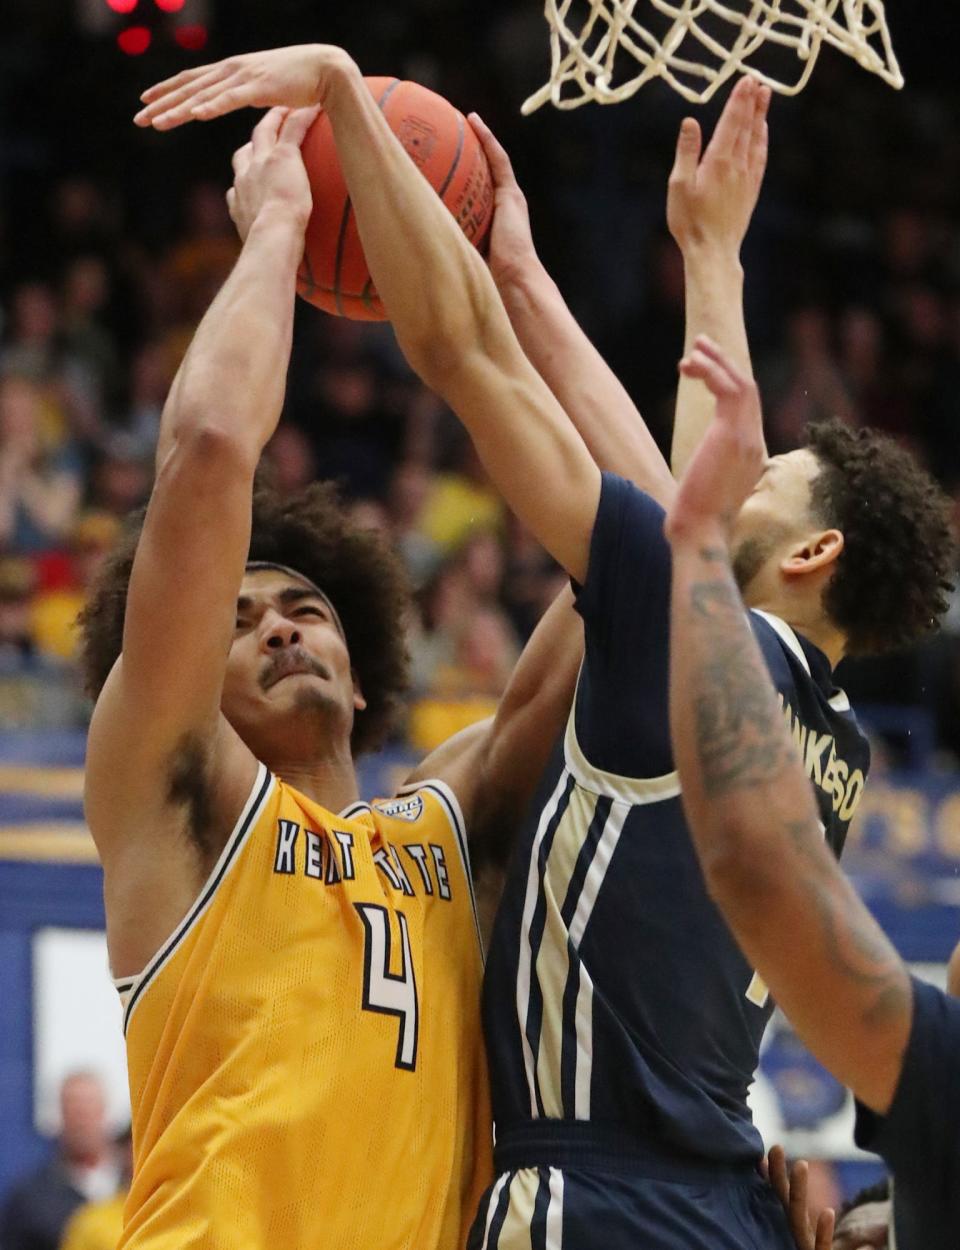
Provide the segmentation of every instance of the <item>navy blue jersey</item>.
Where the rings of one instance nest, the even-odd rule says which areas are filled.
[[[955,1250],[960,1242],[960,1002],[924,982],[913,980],[914,1019],[897,1091],[888,1114],[880,1118],[858,1104],[856,1144],[882,1156],[893,1174],[893,1205],[897,1250]]]
[[[627,1150],[661,1151],[665,1157],[706,1159],[721,1165],[753,1165],[763,1149],[746,1104],[762,1033],[773,1009],[764,986],[749,967],[708,895],[683,813],[669,739],[668,708],[670,552],[663,535],[663,510],[645,494],[616,476],[605,474],[585,583],[576,596],[585,625],[585,655],[573,709],[521,835],[493,932],[484,987],[484,1011],[498,1143],[502,1168],[550,1164],[524,1148],[522,1165],[510,1154],[515,1144],[585,1120],[612,1132]],[[826,836],[838,854],[862,790],[869,757],[867,745],[822,653],[776,618],[752,612],[752,625],[816,793]]]

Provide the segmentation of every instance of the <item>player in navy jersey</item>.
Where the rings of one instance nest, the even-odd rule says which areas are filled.
[[[768,980],[779,1004],[811,1050],[858,1097],[857,1142],[884,1157],[893,1172],[893,1220],[898,1250],[955,1250],[960,1241],[960,1001],[911,976],[822,843],[821,812],[813,803],[764,654],[747,625],[732,566],[731,520],[755,483],[765,459],[757,388],[706,338],[681,367],[707,381],[718,400],[718,418],[685,476],[667,523],[673,557],[671,632],[671,724],[684,806],[709,891],[746,954]]]
[[[761,1150],[744,1105],[768,998],[707,897],[681,812],[667,729],[666,628],[670,569],[661,524],[676,487],[663,471],[647,473],[655,498],[600,470],[602,434],[592,456],[566,415],[586,391],[613,395],[614,385],[546,281],[490,258],[502,299],[485,265],[403,152],[345,53],[317,46],[304,73],[286,74],[293,49],[233,58],[210,71],[192,70],[156,123],[164,127],[250,103],[317,101],[328,114],[372,277],[410,364],[461,418],[503,497],[573,578],[585,627],[586,651],[577,702],[516,852],[493,941],[486,1004],[501,1174],[482,1207],[471,1239],[476,1246],[665,1247],[706,1250],[791,1244],[780,1204],[755,1171]],[[842,653],[900,644],[929,628],[941,604],[942,515],[927,505],[928,483],[905,456],[833,428],[802,450],[777,458],[738,521],[737,549],[749,603],[766,613],[756,623],[821,799],[828,837],[840,843],[867,763],[855,725],[828,674]],[[767,91],[744,79],[701,162],[696,123],[683,126],[671,192],[671,227],[685,242],[689,311],[695,321],[714,319],[746,351],[739,297],[729,299],[765,159]],[[518,202],[513,189],[500,180],[497,212]],[[681,397],[681,426],[692,436],[690,396]]]

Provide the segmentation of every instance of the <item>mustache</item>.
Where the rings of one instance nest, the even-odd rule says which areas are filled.
[[[258,682],[262,690],[266,690],[284,677],[296,673],[308,673],[329,680],[330,673],[327,667],[313,657],[301,646],[293,646],[278,651],[264,666],[259,675]]]

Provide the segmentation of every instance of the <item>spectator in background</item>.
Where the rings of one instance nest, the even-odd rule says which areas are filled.
[[[132,1133],[129,1128],[116,1139],[116,1149],[121,1172],[119,1186],[113,1196],[102,1200],[85,1203],[76,1210],[69,1220],[59,1250],[116,1250],[123,1229],[123,1211],[132,1173]]]
[[[465,438],[461,443],[453,471],[440,473],[434,476],[433,486],[425,503],[421,523],[424,534],[443,551],[450,552],[459,547],[475,529],[490,529],[498,532],[503,528],[506,510],[502,500],[493,489],[471,442]]]
[[[511,514],[506,520],[506,564],[504,580],[504,604],[519,638],[524,641],[528,638],[545,610],[568,581],[566,575],[525,527]]]
[[[44,430],[43,396],[38,384],[25,376],[9,375],[0,378],[0,549],[7,548],[21,554],[41,552],[58,546],[74,521],[82,492],[81,461],[77,447],[68,439],[57,440]]]
[[[117,433],[110,438],[93,468],[90,481],[89,502],[92,507],[122,519],[131,511],[145,503],[153,480],[152,461],[144,456],[138,444],[125,433]]]
[[[853,403],[831,349],[831,328],[827,310],[817,304],[809,304],[794,311],[787,322],[787,346],[759,367],[761,389],[766,401],[768,444],[772,455],[790,449],[802,443],[806,427],[813,422],[837,417],[850,424],[857,424]]]
[[[411,639],[414,683],[421,695],[410,708],[409,739],[420,750],[430,750],[466,726],[493,714],[521,649],[509,616],[500,604],[504,572],[504,553],[497,535],[483,530],[474,532],[435,577],[423,597],[423,629]]]
[[[391,534],[402,556],[415,588],[421,588],[438,567],[441,557],[438,545],[426,535],[423,529],[423,516],[432,485],[431,473],[427,467],[414,461],[406,461],[393,472],[387,498],[387,505]]]
[[[240,252],[239,242],[225,203],[224,188],[210,181],[203,181],[194,185],[189,192],[185,208],[186,218],[184,233],[168,254],[164,268],[172,288],[178,320],[192,331],[230,272]]]
[[[89,380],[92,399],[99,413],[116,402],[121,383],[120,362],[116,345],[104,322],[106,308],[110,299],[110,276],[105,262],[97,255],[78,256],[68,267],[62,281],[61,333],[64,349],[68,356],[78,362]]]
[[[0,373],[20,375],[33,381],[41,390],[46,406],[51,437],[63,440],[75,435],[94,438],[99,428],[96,386],[90,373],[83,363],[67,350],[63,340],[59,306],[53,290],[47,283],[32,279],[21,284],[14,290],[11,301],[10,322],[0,354]]]
[[[168,352],[162,343],[156,340],[149,340],[137,351],[131,364],[127,399],[123,418],[118,427],[137,456],[144,459],[152,458],[156,445],[162,411],[175,371]]]
[[[121,1182],[121,1169],[107,1128],[105,1091],[99,1078],[91,1072],[75,1072],[64,1080],[60,1090],[61,1128],[56,1155],[12,1190],[0,1214],[0,1245],[5,1250],[58,1250],[67,1220],[82,1203],[113,1198]]]
[[[36,652],[30,628],[30,615],[32,598],[37,584],[37,576],[33,564],[24,558],[7,556],[0,559],[0,672],[4,675],[17,673],[31,666]]]
[[[71,533],[60,576],[55,579],[49,576],[33,597],[30,607],[30,638],[41,656],[57,661],[74,661],[77,649],[76,617],[86,601],[88,591],[102,561],[113,547],[119,535],[120,520],[111,513],[90,509],[81,514]]]
[[[883,323],[875,311],[862,307],[850,307],[845,310],[840,319],[840,366],[844,384],[851,397],[861,422],[897,437],[912,431],[915,415],[899,382],[890,368],[890,356]]]
[[[314,444],[322,475],[342,480],[348,495],[383,498],[386,493],[392,466],[396,460],[402,434],[402,423],[384,409],[377,369],[370,358],[349,356],[333,358],[319,367],[313,378],[308,429]]]
[[[309,440],[302,429],[288,421],[280,424],[267,446],[264,456],[272,469],[274,486],[282,495],[298,493],[318,477],[316,458]]]

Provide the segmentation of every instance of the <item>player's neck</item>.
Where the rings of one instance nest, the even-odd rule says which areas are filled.
[[[288,760],[272,765],[273,771],[287,783],[330,812],[338,813],[358,800],[359,792],[355,767],[351,756],[347,753],[334,755],[317,760]]]
[[[825,615],[820,602],[813,603],[803,596],[791,596],[784,598],[770,596],[757,599],[749,598],[747,606],[767,612],[785,621],[797,634],[801,635],[825,654],[833,670],[845,655],[845,637]]]

